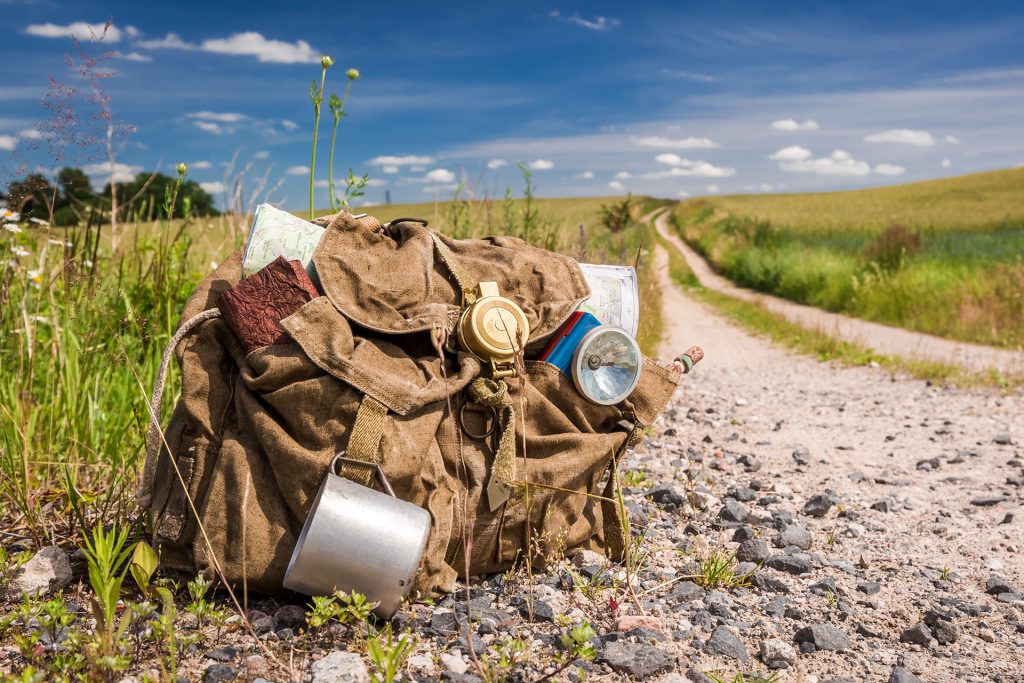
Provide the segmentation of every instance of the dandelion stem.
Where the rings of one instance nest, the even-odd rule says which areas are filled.
[[[317,91],[314,81],[310,94],[313,102],[315,113],[312,146],[309,186],[309,219],[313,220],[315,216],[314,205],[314,184],[318,129],[323,92],[328,64],[322,64],[321,84]]]

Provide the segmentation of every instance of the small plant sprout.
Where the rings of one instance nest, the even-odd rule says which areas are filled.
[[[411,632],[407,630],[396,641],[390,622],[384,629],[366,641],[368,654],[376,670],[370,677],[372,683],[391,683],[396,680],[403,665],[414,645],[415,641]]]
[[[571,629],[563,632],[561,636],[562,651],[556,655],[555,661],[558,665],[554,671],[538,680],[541,681],[549,680],[557,676],[567,669],[578,660],[593,661],[597,655],[597,650],[591,640],[595,638],[596,634],[589,622],[584,621]]]
[[[326,70],[335,63],[330,56],[322,55],[320,62],[322,68],[321,79],[319,87],[314,79],[311,83],[309,93],[314,110],[314,122],[311,157],[309,185],[309,221],[315,217],[314,200],[314,193],[315,171],[318,129],[326,75]]]

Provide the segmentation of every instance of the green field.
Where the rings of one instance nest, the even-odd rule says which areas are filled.
[[[1014,348],[1024,345],[1024,169],[1007,170],[876,189],[810,194],[732,196],[690,200],[677,206],[673,217],[680,235],[707,257],[720,272],[741,285],[825,309],[950,338]]]

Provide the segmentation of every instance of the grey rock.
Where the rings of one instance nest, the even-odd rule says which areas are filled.
[[[31,595],[43,595],[63,588],[70,584],[73,578],[73,574],[70,562],[64,551],[59,546],[46,546],[38,552],[23,565],[18,575],[11,583],[11,590]]]
[[[737,463],[742,464],[747,472],[757,472],[762,468],[762,464],[758,458],[751,454],[744,454],[737,458]]]
[[[776,555],[768,558],[765,562],[765,566],[780,571],[796,575],[805,574],[810,572],[812,568],[810,560],[796,555]]]
[[[939,644],[944,645],[950,644],[956,642],[962,633],[960,627],[950,621],[944,620],[939,620],[929,625],[933,636]]]
[[[795,546],[803,550],[809,550],[812,544],[812,534],[805,526],[799,525],[789,525],[783,529],[776,540],[776,545],[779,547]]]
[[[747,562],[760,563],[767,559],[771,553],[766,542],[761,539],[750,539],[740,544],[735,555],[736,559],[742,562]]]
[[[749,509],[737,500],[730,498],[726,498],[723,502],[723,506],[718,515],[721,520],[728,522],[735,522],[740,523],[745,521],[750,514]]]
[[[1013,445],[1013,439],[1009,433],[1003,432],[995,435],[992,441],[998,445]]]
[[[440,676],[441,680],[451,683],[483,683],[482,679],[473,674],[467,673],[457,673],[450,671],[443,671]]]
[[[801,644],[806,643],[812,644],[816,650],[827,650],[839,652],[843,652],[851,646],[851,642],[848,636],[840,629],[830,624],[820,623],[802,628],[794,635],[794,641]]]
[[[252,628],[257,635],[263,635],[274,630],[275,625],[272,617],[259,610],[251,610],[246,614]]]
[[[1002,577],[997,575],[992,575],[986,582],[986,593],[993,595],[998,595],[1004,593],[1008,593],[1015,592],[1014,588],[1010,585],[1009,581]]]
[[[287,628],[296,631],[306,626],[306,614],[304,609],[297,605],[284,605],[275,611],[273,618],[277,630]]]
[[[555,617],[554,611],[550,604],[542,600],[537,599],[533,599],[532,603],[533,617],[534,621],[540,621],[553,622]],[[530,606],[529,601],[519,607],[519,612],[524,619],[528,619]]]
[[[805,447],[800,447],[792,452],[792,456],[799,466],[806,466],[810,464],[810,455],[809,450]]]
[[[684,603],[703,598],[706,593],[704,589],[692,581],[684,581],[677,584],[667,598],[667,601],[671,604]]]
[[[202,683],[220,683],[228,681],[233,681],[237,675],[237,670],[230,664],[219,663],[211,665],[205,669],[202,675]]]
[[[237,656],[238,652],[234,647],[227,646],[223,646],[207,652],[204,656],[207,659],[219,662],[229,662]]]
[[[616,672],[641,680],[672,670],[675,666],[674,659],[658,647],[642,643],[634,643],[622,640],[605,643],[599,654],[598,660],[607,664]]]
[[[892,512],[895,508],[894,504],[890,499],[884,499],[871,504],[871,509],[879,511],[884,513],[888,513]]]
[[[868,595],[874,595],[880,592],[881,585],[880,582],[874,581],[864,581],[857,584],[856,589],[857,590]]]
[[[369,673],[360,656],[355,653],[336,650],[329,653],[319,660],[312,663],[310,667],[312,683],[369,683]]]
[[[993,506],[1009,500],[1009,497],[1005,495],[995,495],[991,496],[985,496],[973,498],[970,502],[972,505],[984,507]]]
[[[919,644],[923,645],[927,645],[931,643],[933,639],[931,631],[923,621],[913,626],[904,630],[899,637],[900,642]]]
[[[888,683],[925,683],[922,679],[912,673],[902,666],[896,666],[892,671],[888,680]]]
[[[780,639],[769,639],[762,642],[761,647],[761,659],[769,668],[776,669],[785,669],[794,665],[797,658],[797,652],[791,645]]]
[[[695,668],[690,668],[686,674],[686,680],[692,683],[712,683],[712,680],[706,676],[703,672]]]
[[[740,526],[734,532],[731,540],[739,544],[754,538],[754,532],[752,526]]]
[[[705,650],[710,653],[727,657],[740,662],[745,662],[749,661],[749,656],[745,646],[739,638],[730,630],[723,626],[719,626],[713,631],[711,636],[705,644]]]
[[[751,577],[751,583],[760,590],[784,594],[788,594],[791,592],[789,586],[783,581],[777,577],[765,572],[758,571]]]
[[[809,516],[819,518],[824,517],[829,511],[835,503],[834,497],[829,494],[818,494],[810,498],[805,504],[803,508],[803,513]]]
[[[672,486],[659,486],[643,494],[659,505],[666,505],[671,504],[676,506],[680,506],[686,501],[685,497],[679,490]]]
[[[764,608],[764,612],[769,616],[778,618],[784,615],[788,599],[784,597],[776,597],[769,601],[769,602]]]

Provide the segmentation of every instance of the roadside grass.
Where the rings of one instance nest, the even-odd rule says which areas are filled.
[[[949,338],[1008,348],[1024,348],[1024,168],[894,187],[841,193],[729,197],[683,202],[672,215],[680,236],[697,249],[724,275],[740,285],[819,308]]]
[[[957,366],[943,363],[880,354],[862,345],[839,339],[822,331],[809,329],[791,322],[782,316],[771,312],[760,305],[739,300],[707,289],[701,286],[682,255],[658,234],[658,243],[668,252],[670,277],[679,286],[730,320],[750,331],[768,338],[774,343],[798,353],[810,356],[822,361],[833,361],[846,366],[861,366],[875,363],[893,372],[904,373],[919,379],[961,387],[979,387],[1011,390],[1024,387],[1024,377],[1007,377],[994,370],[984,373],[972,373]]]

